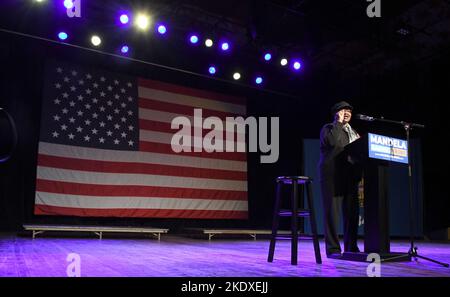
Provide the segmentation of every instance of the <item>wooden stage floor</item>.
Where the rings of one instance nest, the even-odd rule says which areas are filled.
[[[54,237],[43,237],[35,239],[2,233],[0,237],[0,277],[65,277],[68,263],[66,259],[71,252],[80,255],[80,275],[87,277],[365,277],[368,263],[345,261],[325,258],[324,242],[320,242],[323,261],[323,265],[315,264],[312,242],[308,240],[299,242],[299,262],[297,266],[290,265],[290,241],[277,241],[274,263],[267,263],[267,256],[269,244],[268,239],[213,239],[212,241],[169,235],[162,236],[160,241],[147,238],[105,238],[101,240],[94,238]],[[450,277],[450,269],[419,259],[419,261],[390,263],[382,263],[381,268],[381,277]],[[450,243],[417,242],[419,254],[448,263],[450,262]],[[407,241],[393,241],[390,248],[394,252],[407,252],[409,245]],[[360,249],[364,245],[360,242]]]

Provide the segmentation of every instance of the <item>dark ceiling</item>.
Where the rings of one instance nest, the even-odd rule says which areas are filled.
[[[88,47],[87,36],[93,31],[101,32],[108,41],[101,50],[114,53],[119,44],[127,39],[134,47],[133,58],[204,74],[208,63],[215,63],[227,70],[217,74],[219,78],[229,80],[232,69],[241,69],[246,76],[259,72],[266,75],[268,82],[265,87],[284,92],[315,73],[330,71],[346,76],[366,74],[379,75],[392,68],[398,67],[405,63],[423,63],[437,56],[447,54],[450,46],[450,1],[439,0],[409,1],[399,0],[391,1],[381,0],[381,18],[369,18],[366,14],[366,8],[370,3],[364,0],[324,1],[320,0],[284,1],[268,1],[264,0],[242,1],[235,0],[217,1],[200,0],[184,1],[146,1],[142,0],[114,1],[82,1],[82,18],[67,18],[58,0],[39,6],[31,0],[15,1],[1,0],[0,28],[39,36],[55,40],[56,30],[63,28],[76,36],[67,42]],[[135,11],[141,8],[149,12],[155,21],[163,20],[169,24],[170,35],[164,41],[155,41],[153,37],[143,36],[117,27],[113,23],[120,9]],[[233,43],[233,52],[228,55],[221,55],[216,51],[207,50],[201,47],[194,50],[186,43],[186,34],[192,30],[218,38],[229,38]],[[282,56],[301,58],[304,67],[301,72],[293,76],[292,72],[279,66],[278,62],[267,65],[261,58],[264,50],[271,50],[278,60]],[[290,81],[289,86],[280,81]],[[188,60],[185,56],[186,52],[191,56]],[[247,79],[243,84],[252,84]]]
[[[220,1],[194,1],[179,6],[193,8],[193,17],[198,18],[205,11],[225,23],[228,21],[235,28],[234,32],[240,32],[242,41],[247,42],[247,46],[266,47],[276,47],[280,52],[293,53],[300,53],[313,69],[329,64],[343,71],[360,71],[364,69],[391,67],[403,60],[408,59],[420,63],[434,55],[446,54],[450,41],[450,1],[429,0],[425,1],[382,1],[382,18],[368,18],[366,14],[367,1],[350,0],[338,1],[303,0],[301,1]],[[400,34],[402,29],[406,31],[406,35]],[[182,4],[187,1],[177,1]]]

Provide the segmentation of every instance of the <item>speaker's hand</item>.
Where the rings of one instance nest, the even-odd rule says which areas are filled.
[[[344,121],[344,117],[345,111],[343,110],[338,111],[335,115],[335,121],[341,123],[345,122]]]

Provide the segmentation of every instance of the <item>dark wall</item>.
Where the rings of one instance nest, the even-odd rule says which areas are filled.
[[[328,110],[331,104],[342,98],[351,101],[358,112],[367,113],[388,118],[415,121],[426,125],[425,131],[413,131],[415,138],[422,140],[423,154],[425,231],[450,226],[449,203],[450,194],[447,185],[449,162],[447,157],[442,124],[447,112],[443,102],[450,92],[450,58],[431,59],[421,66],[410,64],[375,75],[358,75],[343,77],[331,68],[324,68],[297,80],[286,92],[299,94],[295,99],[272,94],[213,80],[103,55],[83,50],[12,35],[0,32],[0,106],[8,110],[14,117],[18,126],[19,140],[17,148],[12,159],[0,165],[0,230],[18,230],[23,223],[37,222],[56,223],[87,223],[168,226],[176,230],[184,226],[270,227],[274,188],[274,178],[279,175],[302,173],[302,138],[317,138],[322,125],[331,120]],[[249,204],[249,220],[244,221],[127,219],[48,217],[36,217],[32,214],[35,186],[36,158],[41,106],[44,66],[47,59],[58,59],[73,63],[98,67],[111,71],[235,95],[248,97],[248,114],[255,116],[280,116],[280,160],[274,164],[259,164],[259,154],[253,153],[248,154]],[[389,127],[396,133],[402,134],[401,127]],[[363,123],[354,123],[364,130]]]

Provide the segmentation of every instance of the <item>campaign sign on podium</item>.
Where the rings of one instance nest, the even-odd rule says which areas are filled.
[[[399,139],[377,134],[368,133],[368,153],[370,158],[402,163],[408,164],[408,144],[406,140]]]

